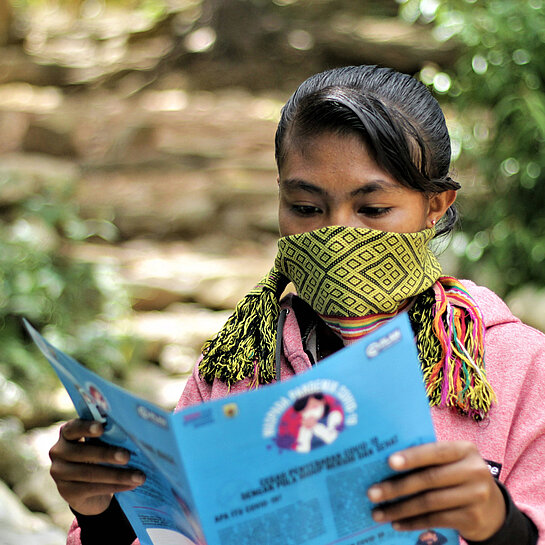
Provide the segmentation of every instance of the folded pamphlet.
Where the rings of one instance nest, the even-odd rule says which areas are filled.
[[[99,420],[106,426],[102,441],[131,451],[129,466],[143,471],[147,482],[134,490],[115,494],[142,545],[383,545],[458,544],[457,533],[446,529],[398,533],[387,523],[377,524],[371,517],[372,504],[365,494],[370,485],[393,475],[386,458],[398,450],[436,440],[412,331],[407,316],[403,313],[357,342],[328,357],[307,372],[285,381],[170,413],[98,376],[46,341],[33,327],[26,323],[31,336],[55,370],[70,395],[80,418]]]

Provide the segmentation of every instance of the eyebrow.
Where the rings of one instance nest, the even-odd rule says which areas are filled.
[[[371,180],[350,192],[350,196],[353,197],[360,195],[366,195],[377,192],[393,190],[397,189],[397,185],[387,180]],[[322,188],[305,180],[296,178],[288,178],[279,182],[289,190],[300,190],[323,196],[328,196],[329,192]]]

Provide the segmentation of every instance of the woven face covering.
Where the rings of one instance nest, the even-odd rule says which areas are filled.
[[[208,382],[218,379],[230,385],[248,378],[251,386],[275,381],[276,328],[280,309],[278,299],[289,280],[295,285],[299,296],[304,300],[335,329],[336,322],[344,326],[344,320],[353,318],[373,325],[364,334],[373,329],[407,306],[408,301],[416,297],[416,301],[409,313],[415,334],[430,405],[450,406],[478,420],[485,416],[495,396],[484,374],[484,326],[477,306],[456,279],[440,276],[442,269],[428,246],[435,233],[432,228],[416,233],[394,233],[332,225],[315,231],[280,238],[274,269],[238,303],[233,314],[216,337],[205,343],[198,373]],[[448,280],[443,288],[442,279]]]
[[[314,231],[281,238],[278,243],[278,252],[275,262],[275,269],[291,280],[295,287],[298,295],[323,317],[360,317],[374,314],[395,312],[403,302],[421,293],[433,285],[441,274],[440,266],[428,245],[434,234],[434,229],[428,229],[414,233],[396,233],[357,228],[331,226]]]

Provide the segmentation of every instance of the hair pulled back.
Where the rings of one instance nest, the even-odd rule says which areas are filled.
[[[279,170],[289,149],[304,140],[325,132],[343,135],[358,134],[368,147],[378,165],[404,186],[429,194],[437,193],[450,189],[459,189],[460,185],[449,176],[451,152],[450,140],[444,116],[439,104],[423,84],[412,77],[389,68],[363,65],[339,68],[316,74],[303,82],[283,107],[275,138],[275,155]],[[458,217],[454,204],[447,211],[437,228],[437,236],[444,235],[452,231]]]

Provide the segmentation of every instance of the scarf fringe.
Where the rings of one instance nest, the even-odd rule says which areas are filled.
[[[210,384],[215,379],[219,379],[230,387],[235,383],[246,378],[250,378],[250,387],[255,388],[260,384],[272,383],[275,378],[275,366],[274,357],[276,342],[276,330],[280,309],[278,298],[289,281],[281,274],[273,270],[251,291],[238,303],[234,311],[216,337],[207,341],[203,347],[203,357],[199,366],[200,376]]]
[[[466,290],[454,277],[442,276],[433,288],[420,295],[415,306],[409,312],[416,336],[418,351],[420,356],[425,385],[431,406],[452,407],[476,420],[483,420],[496,398],[492,388],[486,377],[484,365],[484,324],[480,310]]]

